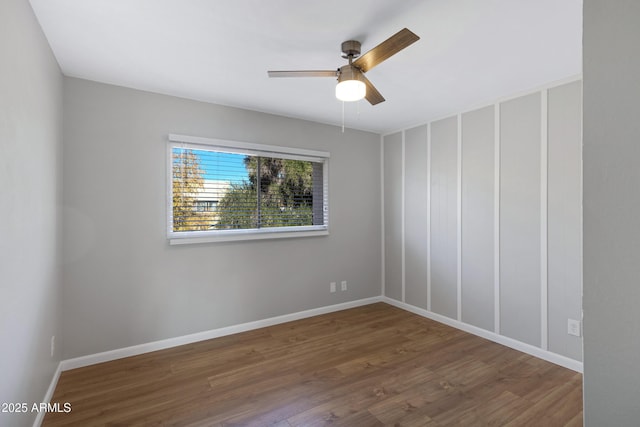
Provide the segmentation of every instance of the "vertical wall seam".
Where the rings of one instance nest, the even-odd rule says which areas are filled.
[[[401,284],[402,288],[401,297],[402,302],[406,302],[406,279],[405,256],[405,211],[406,213],[405,204],[405,177],[406,173],[405,156],[405,139],[406,131],[403,129],[401,136],[402,136],[401,143]]]
[[[494,332],[500,335],[500,164],[501,160],[500,153],[500,104],[496,103],[494,106]]]
[[[386,291],[386,267],[385,244],[386,246],[385,237],[385,193],[384,160],[384,136],[380,136],[380,166],[381,204],[381,275],[381,295],[385,297]]]
[[[540,273],[541,299],[541,349],[548,350],[548,233],[548,147],[548,89],[544,89],[541,93],[541,163],[540,167],[541,171],[540,218],[540,252],[541,269]]]
[[[427,128],[427,219],[426,217],[427,223],[427,310],[431,313],[431,300],[432,302],[431,293],[431,160],[432,156],[431,151],[431,123],[427,123]]]
[[[457,320],[462,322],[462,230],[462,148],[462,115],[458,113],[457,118],[457,188],[456,192],[457,206],[457,287]]]

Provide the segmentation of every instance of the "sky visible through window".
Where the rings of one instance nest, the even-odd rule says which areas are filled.
[[[228,181],[235,184],[239,184],[249,180],[248,173],[243,160],[247,156],[243,154],[229,153],[214,151],[190,149],[191,152],[196,155],[201,169],[204,173],[203,177],[205,180],[224,181]],[[183,149],[175,147],[173,153],[180,154]]]

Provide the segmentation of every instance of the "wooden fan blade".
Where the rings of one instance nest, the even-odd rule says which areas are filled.
[[[274,77],[332,77],[336,78],[338,73],[337,70],[301,70],[299,71],[268,71],[268,76],[273,78]]]
[[[366,86],[366,93],[365,97],[372,106],[385,101],[385,99],[380,93],[367,78],[363,75],[361,75],[362,80]]]
[[[357,59],[352,63],[362,71],[366,72],[390,57],[412,44],[420,39],[418,36],[406,28],[404,28]]]

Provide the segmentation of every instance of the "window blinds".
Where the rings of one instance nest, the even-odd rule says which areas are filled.
[[[275,152],[242,146],[234,147],[209,146],[173,141],[170,145],[171,176],[170,180],[171,198],[169,231],[174,235],[195,232],[208,232],[205,234],[218,234],[242,230],[290,230],[327,227],[327,195],[326,158],[295,153]]]

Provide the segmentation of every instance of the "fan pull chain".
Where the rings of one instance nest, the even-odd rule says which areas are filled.
[[[342,101],[342,133],[344,133],[345,125],[345,118],[344,120],[345,114],[345,101]]]

